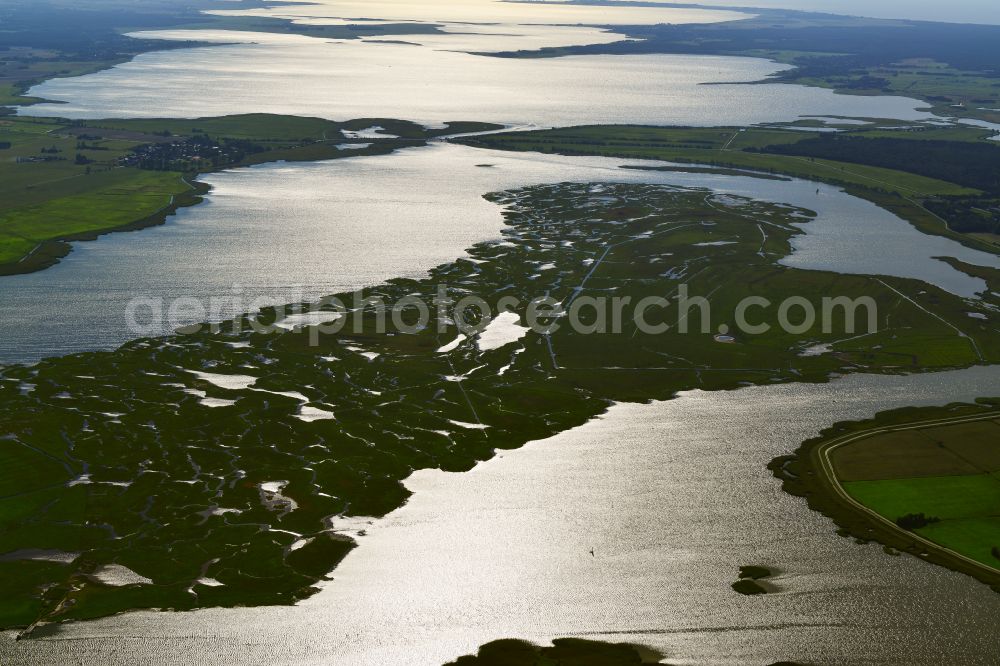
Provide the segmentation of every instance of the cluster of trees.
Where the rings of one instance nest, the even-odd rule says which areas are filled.
[[[930,211],[947,221],[950,228],[961,233],[1000,233],[1000,147],[989,144],[940,140],[923,140],[845,136],[837,134],[825,134],[796,143],[775,145],[749,150],[753,152],[811,157],[882,167],[934,178],[985,191],[986,196],[969,196],[939,197],[927,200],[925,204]]]
[[[1000,200],[992,198],[962,197],[943,197],[926,201],[924,206],[929,210],[947,221],[950,228],[961,233],[987,233],[1000,234]]]
[[[1000,195],[1000,146],[978,143],[941,140],[922,140],[887,138],[870,138],[829,133],[791,144],[772,145],[757,150],[764,153],[813,157],[887,168],[938,179]]]
[[[907,514],[896,519],[896,524],[902,528],[911,531],[922,528],[934,523],[940,522],[940,518],[936,517],[929,517],[922,513]]]

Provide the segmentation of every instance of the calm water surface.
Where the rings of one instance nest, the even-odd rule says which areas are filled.
[[[795,252],[782,262],[800,268],[918,278],[966,297],[986,288],[982,280],[965,275],[933,257],[950,256],[972,264],[1000,267],[1000,257],[969,249],[949,240],[922,234],[894,215],[832,187],[809,182],[621,169],[621,164],[639,164],[643,161],[496,152],[438,143],[385,156],[350,158],[318,163],[268,165],[213,174],[204,179],[215,187],[205,204],[182,210],[165,225],[135,233],[111,234],[95,242],[79,243],[64,262],[46,271],[0,279],[1,362],[28,362],[52,355],[114,347],[137,336],[126,325],[126,309],[132,298],[153,299],[165,314],[174,298],[189,297],[218,302],[221,317],[252,311],[257,298],[276,304],[318,300],[322,296],[374,285],[396,276],[418,277],[431,267],[453,260],[476,242],[499,237],[503,222],[500,208],[482,199],[485,193],[540,183],[602,181],[659,183],[698,187],[799,206],[819,212],[819,219],[801,226],[806,233],[794,240]],[[151,318],[144,306],[137,321],[157,325],[148,334],[169,333],[167,317]],[[881,251],[884,247],[897,248],[890,256]]]
[[[738,125],[793,120],[802,115],[874,117],[913,120],[929,118],[921,102],[906,98],[839,95],[830,90],[782,84],[725,85],[758,81],[784,67],[761,59],[670,55],[616,56],[579,56],[545,59],[514,59],[483,56],[428,47],[372,41],[331,41],[300,36],[194,31],[172,31],[159,34],[175,39],[255,40],[254,44],[234,44],[145,54],[126,64],[85,77],[52,80],[32,89],[30,94],[66,103],[27,107],[21,113],[86,118],[121,117],[200,117],[252,112],[304,115],[340,120],[368,117],[391,117],[432,124],[450,120],[475,120],[511,124],[534,123],[547,126],[611,123]]]
[[[1000,597],[967,577],[834,536],[832,524],[780,490],[764,465],[834,422],[904,405],[938,404],[1000,393],[1000,371],[979,369],[913,377],[852,377],[824,385],[772,386],[717,393],[692,392],[667,403],[615,406],[602,419],[487,462],[466,475],[418,472],[407,483],[416,493],[408,505],[372,525],[354,525],[368,532],[321,593],[297,607],[132,614],[66,627],[51,636],[15,644],[9,634],[0,638],[0,662],[7,664],[244,664],[438,665],[497,637],[545,639],[572,634],[649,643],[666,651],[672,664],[763,664],[787,658],[816,663],[991,664],[1000,661],[994,637]],[[621,160],[508,154],[437,144],[388,156],[256,167],[210,175],[214,190],[205,205],[182,211],[162,227],[81,244],[63,264],[44,272],[0,280],[1,361],[13,361],[114,346],[132,336],[124,328],[124,308],[132,297],[238,297],[226,314],[243,312],[257,295],[283,302],[306,300],[423,271],[500,232],[502,213],[481,194],[548,181],[660,182],[801,205],[819,212],[784,263],[802,268],[919,278],[966,297],[986,286],[931,257],[952,256],[973,264],[998,267],[998,259],[919,232],[885,211],[828,186],[733,177],[620,170]],[[411,45],[231,33],[195,34],[229,45],[149,54],[104,73],[48,82],[31,93],[68,103],[33,107],[26,112],[76,117],[197,116],[263,111],[344,119],[363,116],[396,117],[436,124],[450,119],[558,125],[604,122],[716,125],[790,120],[804,114],[926,119],[914,99],[837,96],[830,91],[783,85],[744,86],[779,69],[756,59],[661,56],[504,60],[462,52],[610,41],[617,35],[575,25],[729,20],[739,15],[647,7],[587,8],[512,3],[382,0],[291,5],[256,13],[318,23],[357,18],[442,21],[447,34],[404,37]],[[774,566],[780,593],[762,598],[736,596],[729,588],[740,564]],[[162,38],[191,38],[175,30]]]
[[[17,643],[0,641],[0,661],[6,664],[312,664],[355,666],[435,666],[499,637],[542,639],[571,635],[644,642],[663,649],[670,663],[761,665],[784,659],[821,664],[887,663],[905,665],[994,664],[1000,661],[995,635],[1000,596],[970,578],[908,557],[887,557],[877,544],[861,545],[835,535],[832,522],[807,509],[804,501],[784,494],[764,465],[836,421],[869,417],[879,410],[908,405],[930,405],[1000,393],[1000,371],[992,367],[910,377],[855,376],[825,385],[781,385],[714,393],[690,392],[673,401],[648,405],[620,405],[592,423],[481,464],[470,473],[420,472],[407,483],[415,493],[409,504],[373,525],[320,593],[297,607],[201,611],[181,614],[138,613],[65,627],[52,637]],[[778,568],[778,594],[744,598],[729,589],[740,565],[753,563]]]

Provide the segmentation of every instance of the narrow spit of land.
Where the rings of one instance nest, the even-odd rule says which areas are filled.
[[[398,325],[372,302],[344,315],[339,332],[292,324],[337,320],[338,312],[327,303],[303,319],[283,319],[275,309],[255,315],[271,332],[254,331],[250,314],[215,331],[205,327],[165,338],[137,340],[114,352],[81,354],[0,370],[0,417],[7,426],[7,444],[0,452],[6,554],[0,560],[0,625],[9,627],[90,618],[138,608],[188,609],[197,607],[289,603],[311,594],[354,544],[336,532],[340,517],[380,516],[403,504],[408,494],[400,482],[416,469],[466,470],[497,452],[583,424],[615,402],[667,399],[684,389],[720,390],[773,382],[826,381],[832,373],[931,371],[1000,360],[995,312],[970,321],[967,301],[918,281],[799,270],[778,265],[809,212],[696,189],[610,184],[550,184],[488,196],[505,210],[503,241],[476,245],[468,258],[442,265],[421,280],[395,279],[368,293],[391,303],[415,297],[431,305],[430,320],[408,332],[417,312],[404,310]],[[873,297],[881,313],[876,334],[848,340],[838,311],[827,334],[819,321],[806,333],[786,333],[764,312],[770,332],[744,336],[733,327],[735,304],[752,295],[778,303],[792,294],[817,302],[830,294]],[[482,330],[460,332],[448,309],[434,303],[442,284],[452,297],[479,296],[493,309],[505,295],[516,300]],[[586,302],[594,296],[668,299],[665,308],[646,311],[646,322],[664,327],[642,331],[626,309],[619,329]],[[526,329],[528,303],[542,295],[579,308],[580,327],[562,326],[546,333]],[[697,313],[682,314],[676,301],[681,283],[712,302],[705,330]],[[829,343],[830,353],[801,355],[804,348]]]

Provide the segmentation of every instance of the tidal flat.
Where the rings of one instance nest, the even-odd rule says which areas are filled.
[[[451,261],[477,242],[499,238],[504,222],[499,205],[482,198],[484,193],[557,182],[629,182],[711,188],[715,192],[777,203],[786,202],[818,214],[798,221],[791,254],[776,261],[795,268],[918,279],[963,297],[994,303],[1000,290],[986,288],[1000,262],[996,255],[967,248],[954,241],[921,233],[896,215],[833,186],[802,180],[763,180],[755,177],[620,168],[624,166],[669,167],[654,160],[526,154],[434,142],[427,146],[378,155],[308,163],[269,164],[211,174],[202,178],[213,188],[202,205],[180,211],[164,225],[135,234],[106,236],[96,243],[80,243],[59,265],[35,274],[9,277],[0,282],[0,314],[7,334],[0,340],[0,362],[33,362],[49,356],[113,349],[137,336],[128,327],[125,314],[134,298],[162,303],[160,318],[145,311],[137,319],[148,335],[162,335],[202,319],[187,319],[171,324],[165,315],[169,304],[182,297],[222,301],[220,319],[235,317],[249,310],[248,303],[262,296],[274,304],[319,300],[323,296],[376,285],[397,276],[420,278],[435,266]],[[953,265],[935,257],[954,257],[961,263]]]
[[[688,333],[678,326],[650,333],[626,319],[622,329],[595,335],[568,327],[516,336],[498,347],[470,335],[451,346],[462,331],[440,311],[415,332],[366,305],[344,313],[344,327],[335,333],[308,326],[258,331],[253,325],[279,323],[284,314],[274,308],[184,335],[134,340],[115,352],[80,354],[1,370],[0,405],[10,432],[8,471],[8,542],[13,550],[44,549],[76,554],[72,561],[28,558],[5,562],[5,627],[90,618],[138,608],[173,608],[291,603],[310,595],[354,544],[334,529],[333,517],[381,516],[400,506],[410,494],[400,482],[419,468],[464,471],[504,450],[584,424],[616,402],[662,401],[685,389],[720,390],[755,384],[827,381],[832,374],[859,372],[911,373],[975,365],[1000,358],[1000,340],[984,325],[969,329],[966,300],[916,280],[803,271],[774,264],[787,255],[808,211],[695,189],[648,185],[565,183],[490,194],[505,210],[504,240],[473,246],[468,257],[437,267],[425,279],[394,279],[370,292],[395,303],[405,296],[433,303],[439,285],[491,302],[501,295],[516,297],[511,311],[525,322],[527,303],[543,292],[568,306],[582,294],[646,297],[675,297],[680,285],[713,298],[709,329]],[[735,304],[751,294],[779,301],[790,294],[818,299],[830,293],[872,297],[891,316],[874,334],[842,344],[843,332],[771,332],[720,345],[716,333],[731,325]],[[94,572],[111,565],[124,567],[152,584],[108,586]],[[836,354],[801,355],[804,342],[836,344]],[[669,309],[653,316],[657,325],[679,315]],[[935,316],[919,305],[934,301]]]

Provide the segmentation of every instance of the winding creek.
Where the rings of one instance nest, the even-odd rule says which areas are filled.
[[[1000,369],[980,368],[930,375],[841,378],[824,385],[794,384],[712,393],[690,392],[666,403],[613,406],[606,415],[578,428],[499,456],[468,473],[418,472],[406,484],[416,493],[409,503],[380,521],[344,526],[347,532],[366,533],[321,593],[294,607],[212,610],[181,614],[140,612],[66,627],[28,641],[0,640],[0,661],[6,664],[72,663],[275,664],[440,664],[497,637],[550,638],[572,635],[649,643],[678,664],[761,664],[794,659],[819,663],[995,663],[1000,653],[981,637],[994,635],[1000,596],[967,577],[835,536],[832,523],[781,491],[765,464],[835,422],[907,405],[930,405],[1000,394]],[[499,236],[500,209],[481,198],[487,192],[561,180],[669,183],[796,205],[816,211],[784,263],[800,268],[917,278],[971,299],[986,286],[933,257],[950,256],[971,264],[1000,267],[1000,258],[920,233],[900,218],[831,186],[732,176],[620,169],[642,161],[500,153],[435,142],[387,156],[253,167],[206,176],[214,191],[201,206],[183,210],[161,227],[80,244],[64,262],[45,272],[0,279],[1,361],[12,362],[115,346],[132,337],[123,324],[126,305],[134,297],[231,297],[219,314],[237,314],[259,295],[281,302],[311,300],[403,275],[415,276],[460,254],[475,242]],[[791,119],[804,114],[922,118],[917,102],[895,98],[850,98],[794,86],[699,85],[706,82],[752,81],[776,69],[773,64],[752,59],[649,57],[506,61],[439,50],[440,40],[424,48],[277,37],[258,42],[151,54],[99,75],[48,82],[31,92],[69,103],[30,111],[79,117],[171,115],[188,116],[264,111],[331,117],[388,116],[428,122],[463,119],[554,125],[607,121],[738,125]],[[753,562],[776,568],[779,594],[741,598],[728,588],[740,565]],[[453,93],[473,81],[493,83],[462,99]],[[371,75],[380,62],[399,71]]]

